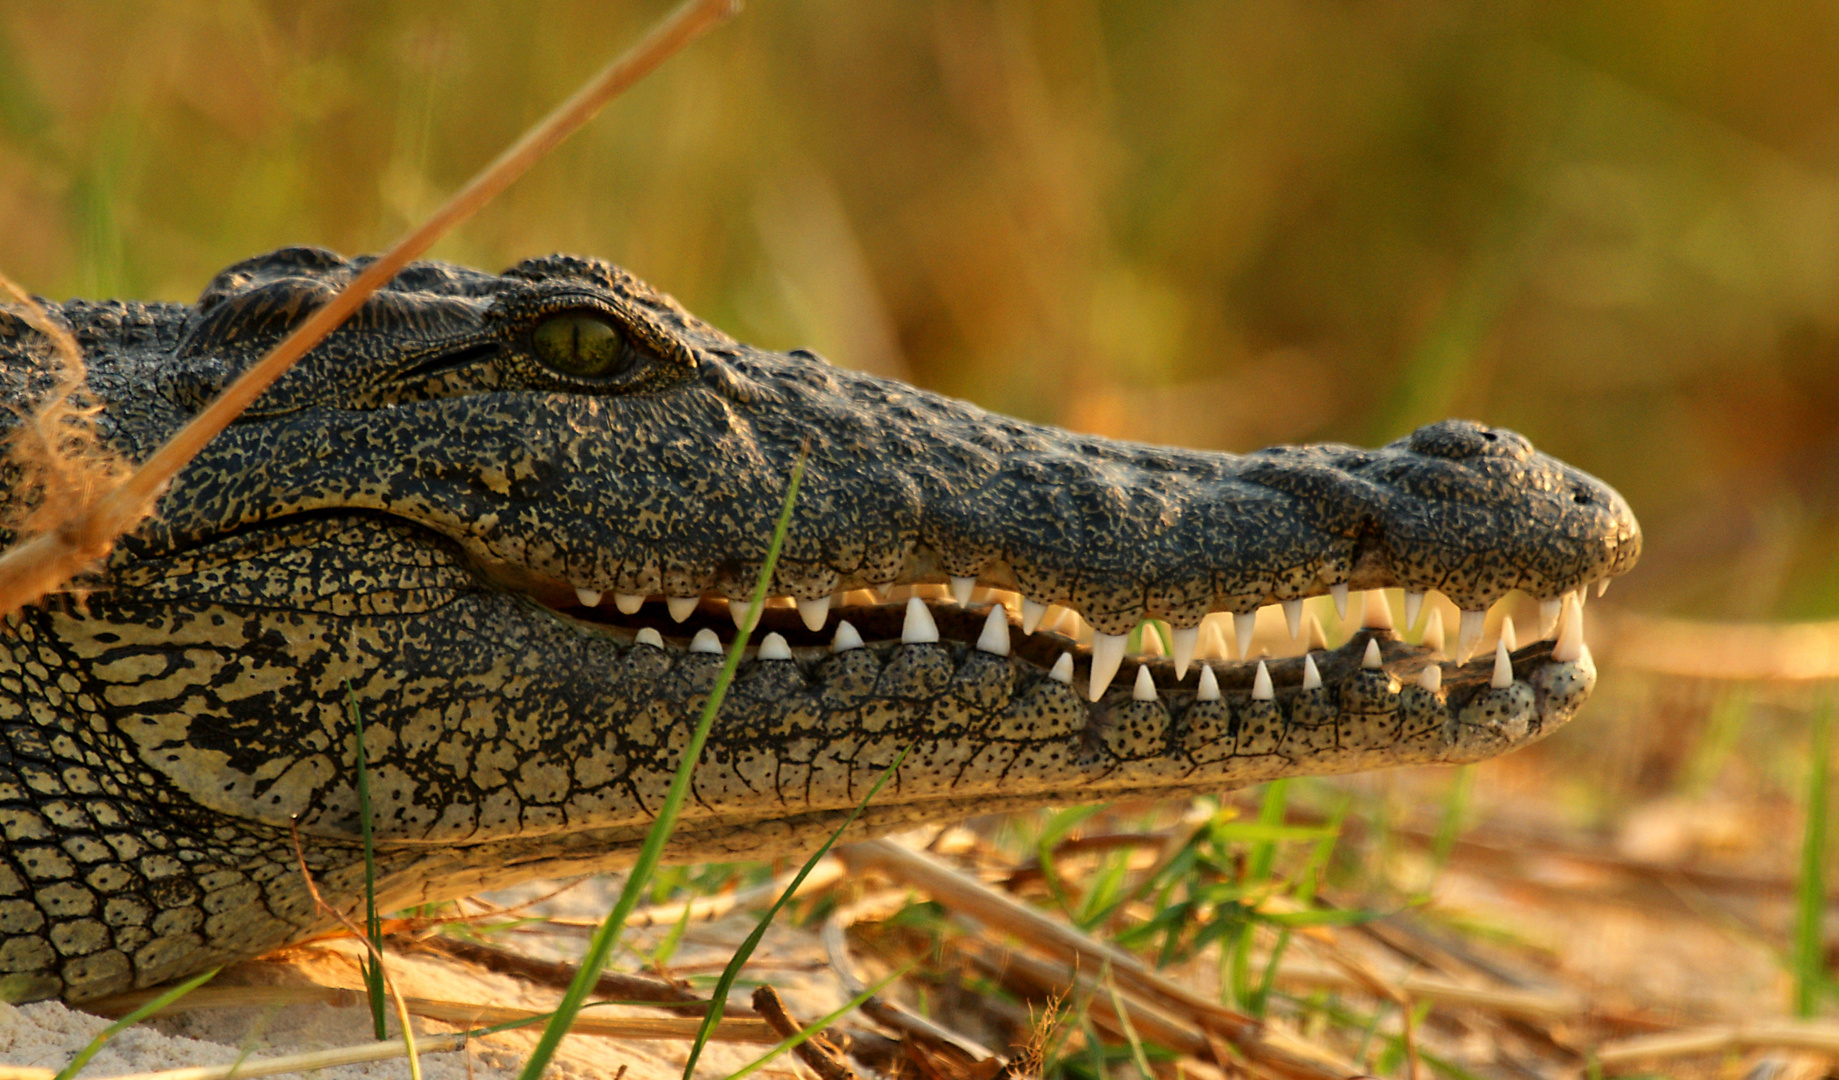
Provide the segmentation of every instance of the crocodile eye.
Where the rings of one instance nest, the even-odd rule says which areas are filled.
[[[535,353],[547,365],[567,375],[590,378],[599,378],[619,373],[625,362],[624,342],[619,330],[606,319],[590,313],[572,312],[547,318],[536,326],[532,340]]]

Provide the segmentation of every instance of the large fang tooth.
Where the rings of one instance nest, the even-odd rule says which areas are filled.
[[[673,596],[666,599],[667,610],[673,621],[680,623],[686,620],[696,609],[700,601],[699,597],[683,597]]]
[[[1021,602],[1021,621],[1024,634],[1032,635],[1041,624],[1043,618],[1049,610],[1048,605],[1024,597]]]
[[[1543,640],[1551,636],[1555,629],[1563,608],[1563,597],[1539,601],[1539,639]]]
[[[1301,688],[1305,691],[1321,688],[1321,681],[1319,670],[1313,660],[1312,656],[1305,654]]]
[[[1127,642],[1127,636],[1096,633],[1092,645],[1091,673],[1088,694],[1089,700],[1097,701],[1109,686],[1121,663]]]
[[[1443,654],[1445,646],[1444,624],[1440,608],[1433,607],[1426,619],[1425,628],[1420,642],[1422,646],[1438,654]]]
[[[1503,638],[1497,642],[1491,686],[1496,689],[1503,689],[1511,685],[1513,678],[1512,664],[1508,649],[1507,640]]]
[[[1141,625],[1140,654],[1147,656],[1164,656],[1163,642],[1158,628],[1155,623],[1146,621]]]
[[[1578,606],[1581,608],[1587,600],[1589,595],[1589,588],[1588,584],[1578,586],[1573,593],[1576,598]]]
[[[1132,699],[1138,701],[1157,701],[1157,692],[1153,679],[1147,666],[1140,666],[1132,690]]]
[[[797,609],[804,624],[813,632],[820,631],[826,623],[832,600],[830,594],[814,599],[797,599]]]
[[[694,635],[689,646],[689,653],[721,654],[724,650],[718,637],[711,629],[702,628]]]
[[[1373,630],[1393,630],[1392,615],[1383,590],[1374,589],[1366,591],[1362,623],[1363,628]]]
[[[748,601],[729,599],[729,612],[736,629],[747,629],[750,613],[756,617],[751,621],[757,623],[757,612],[753,611],[751,604]]]
[[[1421,671],[1418,681],[1418,686],[1425,690],[1435,693],[1441,688],[1441,670],[1438,664],[1433,663],[1428,665]]]
[[[615,593],[615,605],[618,611],[628,615],[637,613],[644,604],[645,598],[642,594]]]
[[[603,592],[577,587],[575,593],[580,604],[585,607],[591,608],[599,605],[603,596]]]
[[[1518,649],[1516,632],[1511,617],[1503,617],[1499,633],[1499,640],[1509,652],[1513,651]]]
[[[1010,634],[1007,610],[1001,605],[993,605],[976,644],[978,650],[1000,656],[1007,656],[1011,653]]]
[[[960,606],[968,606],[971,602],[977,580],[975,576],[950,576],[950,591],[953,599]]]
[[[1486,610],[1465,610],[1461,612],[1455,660],[1459,665],[1467,662],[1481,639],[1484,630],[1486,614]]]
[[[1256,610],[1249,612],[1240,612],[1234,613],[1233,618],[1238,655],[1242,658],[1248,656],[1256,625]]]
[[[1250,697],[1254,700],[1272,700],[1274,696],[1274,687],[1264,660],[1259,660]]]
[[[1200,669],[1196,694],[1196,701],[1221,701],[1221,694],[1217,679],[1211,666],[1203,664]]]
[[[902,642],[907,644],[928,643],[936,643],[940,639],[937,626],[924,600],[916,596],[908,599],[902,631]]]
[[[1378,640],[1370,638],[1364,652],[1361,666],[1365,669],[1374,670],[1383,669],[1383,660]]]
[[[1557,638],[1551,654],[1553,660],[1561,662],[1574,662],[1579,660],[1584,652],[1582,617],[1582,607],[1574,603],[1566,603],[1559,619]]]
[[[1426,594],[1422,591],[1404,590],[1404,622],[1403,631],[1409,632],[1417,623]]]
[[[1063,652],[1049,671],[1048,677],[1063,684],[1070,685],[1073,677],[1073,656],[1069,653]]]
[[[791,660],[792,656],[788,642],[781,634],[774,632],[765,635],[760,644],[757,655],[759,660]]]
[[[1605,594],[1610,584],[1611,578],[1605,577],[1597,582],[1596,587],[1596,596],[1600,597]]]
[[[643,627],[635,634],[635,644],[640,644],[662,649],[663,643],[661,636],[655,628],[649,627]]]
[[[1346,621],[1349,595],[1349,587],[1346,582],[1330,586],[1330,592],[1333,598],[1338,618]]]
[[[835,631],[831,648],[833,653],[839,653],[863,647],[863,641],[858,632],[848,620],[839,620]]]
[[[1177,679],[1184,678],[1198,645],[1200,634],[1200,626],[1189,628],[1171,628],[1172,657]]]
[[[1302,628],[1303,600],[1299,599],[1284,600],[1281,604],[1291,641],[1294,641],[1300,637]]]

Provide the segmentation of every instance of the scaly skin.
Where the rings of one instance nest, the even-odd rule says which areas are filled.
[[[850,589],[966,578],[1079,610],[1100,634],[1121,634],[1149,616],[1189,629],[1206,614],[1321,594],[1332,586],[1434,588],[1476,610],[1514,588],[1548,599],[1627,570],[1639,554],[1639,526],[1615,492],[1504,431],[1446,421],[1381,449],[1285,447],[1243,457],[1125,444],[1018,422],[908,387],[737,344],[615,267],[557,255],[497,275],[418,263],[271,390],[178,478],[151,523],[119,545],[89,595],[26,609],[0,635],[0,986],[10,998],[99,996],[252,955],[323,928],[301,885],[288,834],[295,819],[322,890],[348,908],[361,882],[347,686],[365,720],[384,904],[394,906],[621,863],[635,850],[667,785],[722,658],[688,648],[698,628],[734,633],[722,598],[747,595],[793,463],[807,445],[810,463],[772,592],[808,602]],[[1314,657],[1324,685],[1304,691],[1301,659],[1273,662],[1274,694],[1257,695],[1248,665],[1212,663],[1219,692],[1163,659],[1127,658],[1111,689],[1088,701],[1090,652],[1046,630],[976,646],[985,614],[935,602],[939,640],[902,642],[902,606],[833,606],[815,633],[780,606],[763,617],[793,659],[749,659],[720,715],[671,851],[674,858],[754,857],[813,845],[904,746],[915,749],[858,832],[1056,801],[1216,790],[1284,776],[1479,759],[1540,738],[1570,718],[1595,681],[1588,653],[1538,642],[1516,652],[1506,686],[1487,661],[1446,669],[1438,690],[1418,685],[1431,654],[1378,632]],[[86,347],[107,441],[139,459],[354,270],[339,256],[289,248],[225,270],[195,306],[73,303],[54,309]],[[22,401],[43,386],[42,342],[0,316],[1,400]],[[667,614],[665,597],[703,598],[685,623]],[[831,652],[843,618],[868,644]],[[1079,657],[1070,682],[1048,674],[1065,650]],[[1382,667],[1360,666],[1369,638],[1381,641]],[[617,593],[647,598],[634,614],[616,612]],[[1147,664],[1155,699],[1132,691]],[[610,350],[574,352],[600,333]]]

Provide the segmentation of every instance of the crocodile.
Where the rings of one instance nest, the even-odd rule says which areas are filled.
[[[175,479],[151,520],[122,540],[82,588],[27,606],[0,624],[0,982],[8,998],[87,1000],[252,956],[329,928],[303,885],[303,864],[333,905],[349,911],[363,894],[364,861],[354,777],[362,722],[380,903],[392,908],[628,863],[643,840],[742,619],[758,624],[705,750],[668,854],[675,860],[758,858],[810,848],[830,834],[902,750],[906,761],[856,824],[856,835],[1055,802],[1222,791],[1280,777],[1485,758],[1543,738],[1573,716],[1597,677],[1581,635],[1582,597],[1634,565],[1641,530],[1617,492],[1508,431],[1466,421],[1437,422],[1377,450],[1322,444],[1233,455],[1126,443],[1023,422],[896,382],[836,368],[811,352],[743,346],[624,270],[594,259],[554,254],[493,274],[439,262],[414,263],[269,390]],[[192,304],[76,301],[46,306],[85,350],[101,439],[125,458],[141,459],[368,262],[317,248],[292,246],[231,265]],[[1457,657],[1373,624],[1337,649],[1243,659],[1259,608],[1388,587],[1404,588],[1410,609],[1436,589],[1465,612]],[[1516,588],[1561,616],[1541,640],[1464,660],[1488,607]],[[0,398],[19,410],[50,378],[46,342],[18,318],[0,315]],[[805,468],[767,604],[749,606],[794,465]],[[1206,632],[1226,613],[1239,648]]]

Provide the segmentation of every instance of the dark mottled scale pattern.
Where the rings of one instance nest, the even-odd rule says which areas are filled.
[[[910,387],[735,343],[617,266],[553,255],[493,275],[439,263],[415,263],[276,384],[177,479],[155,518],[119,543],[82,601],[58,596],[0,624],[0,978],[13,996],[86,998],[169,979],[323,930],[295,867],[288,827],[297,815],[309,868],[333,902],[348,906],[362,885],[347,687],[364,712],[384,905],[393,907],[537,877],[617,865],[637,848],[722,666],[667,623],[663,649],[558,613],[584,589],[682,596],[749,594],[792,463],[808,448],[808,469],[773,591],[809,599],[865,585],[969,575],[1078,608],[1099,631],[1118,634],[1150,614],[1190,627],[1206,612],[1320,593],[1332,584],[1436,586],[1467,606],[1518,586],[1542,596],[1628,569],[1640,532],[1616,493],[1505,432],[1451,420],[1374,451],[1341,446],[1278,448],[1243,457],[1125,444],[1024,423]],[[793,660],[746,661],[714,726],[672,856],[746,858],[807,847],[826,835],[904,748],[910,755],[859,831],[1054,801],[1211,790],[1282,776],[1407,762],[1470,760],[1530,740],[1568,719],[1590,690],[1594,669],[1523,649],[1507,691],[1455,670],[1439,696],[1357,668],[1358,643],[1322,659],[1324,688],[1301,693],[1296,663],[1276,661],[1277,699],[1252,700],[1249,668],[1220,666],[1224,700],[1203,702],[1156,660],[1157,700],[1135,701],[1126,677],[1098,705],[1045,673],[1057,654],[1049,635],[1015,636],[1014,656],[977,652],[963,615],[939,609],[946,640],[908,645],[881,639],[836,655],[801,644]],[[289,247],[227,268],[192,306],[108,301],[51,305],[86,351],[100,434],[119,452],[139,460],[365,263],[318,249]],[[620,371],[587,381],[546,365],[533,350],[533,327],[564,309],[608,319],[625,342]],[[0,404],[21,405],[52,386],[45,350],[20,320],[0,313]],[[0,463],[1,510],[32,497],[13,467]],[[1389,641],[1386,664],[1414,671],[1423,658]]]

